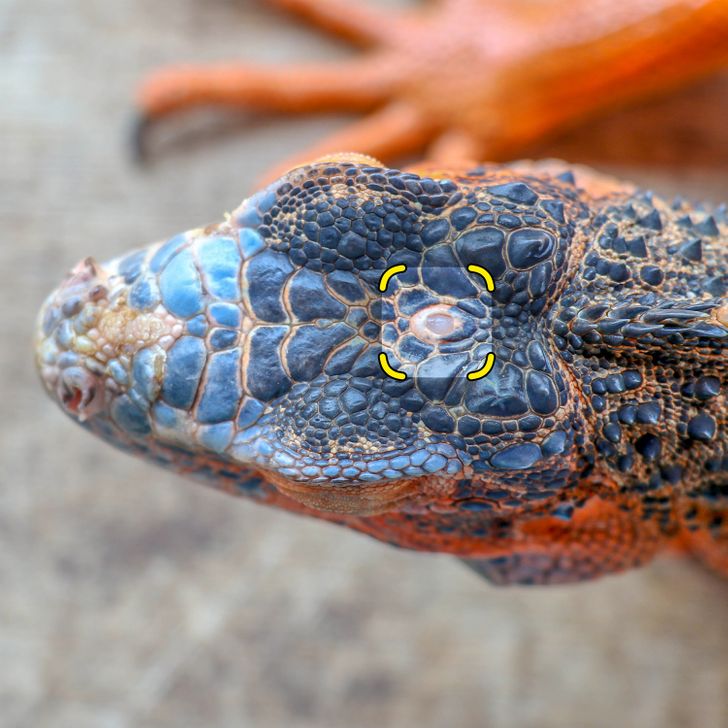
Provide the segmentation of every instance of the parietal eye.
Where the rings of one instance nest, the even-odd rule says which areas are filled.
[[[435,344],[446,341],[456,341],[472,334],[475,326],[471,318],[450,305],[442,304],[435,304],[422,309],[413,315],[410,324],[411,330],[420,340]]]
[[[451,315],[438,312],[428,314],[425,319],[425,325],[432,334],[438,336],[445,338],[454,331],[456,327],[456,323],[454,319]]]

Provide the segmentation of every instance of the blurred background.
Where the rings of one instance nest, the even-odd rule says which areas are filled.
[[[155,133],[153,163],[135,167],[126,145],[135,87],[146,72],[171,61],[242,58],[271,62],[344,58],[352,50],[306,29],[257,0],[126,0],[0,0],[0,312],[0,728],[355,727],[364,726],[518,728],[651,726],[717,728],[728,725],[728,584],[690,563],[668,556],[644,569],[581,586],[536,589],[491,587],[450,558],[402,552],[333,526],[274,512],[203,489],[118,453],[73,427],[42,392],[31,363],[34,316],[44,296],[76,261],[90,253],[100,259],[219,217],[242,199],[265,168],[340,125],[344,118],[251,119],[239,114],[197,114],[164,123]],[[661,192],[717,202],[728,199],[728,75],[700,83],[676,96],[612,115],[527,152],[532,156],[561,156],[630,178]]]

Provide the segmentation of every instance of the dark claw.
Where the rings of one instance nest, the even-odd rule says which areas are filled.
[[[146,164],[149,160],[149,130],[152,125],[152,119],[143,115],[137,115],[132,121],[129,138],[131,156],[135,163],[140,164]]]

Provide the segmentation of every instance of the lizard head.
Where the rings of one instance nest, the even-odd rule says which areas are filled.
[[[560,488],[575,467],[575,442],[582,441],[578,402],[569,396],[568,376],[543,323],[579,248],[577,222],[586,212],[575,191],[565,194],[555,174],[530,176],[498,166],[472,173],[402,172],[358,156],[331,157],[296,169],[247,200],[221,223],[188,232],[102,264],[86,258],[45,302],[38,324],[37,362],[45,387],[69,415],[112,443],[185,470],[235,479],[252,469],[289,498],[317,510],[365,515],[452,498],[458,483],[479,480],[494,492],[511,491],[516,499],[531,491]],[[478,377],[490,360],[490,373]]]

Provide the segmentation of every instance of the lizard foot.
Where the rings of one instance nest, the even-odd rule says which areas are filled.
[[[426,150],[433,159],[447,158],[450,163],[476,158],[497,160],[511,157],[527,145],[609,108],[682,85],[728,63],[728,1],[701,0],[688,4],[676,0],[624,3],[561,0],[557,3],[471,0],[445,0],[420,8],[387,13],[350,0],[268,0],[272,5],[298,15],[329,32],[365,47],[364,54],[345,63],[263,67],[241,62],[208,66],[174,66],[155,71],[140,88],[138,102],[141,119],[135,137],[137,150],[143,150],[149,125],[167,115],[198,106],[236,107],[256,111],[295,114],[346,110],[370,114],[275,168],[272,174],[325,154],[353,150],[389,161]]]

